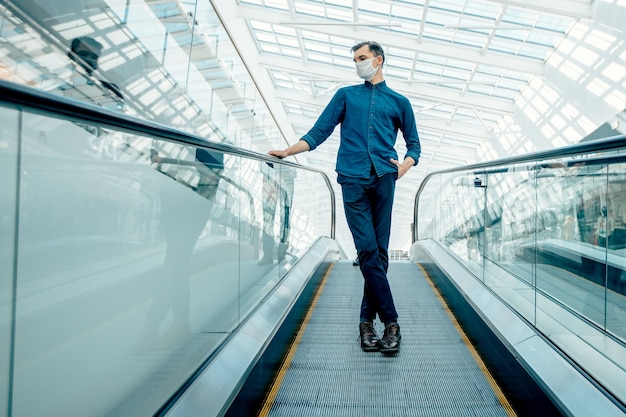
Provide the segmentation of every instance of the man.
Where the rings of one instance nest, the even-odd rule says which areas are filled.
[[[94,70],[98,70],[98,61],[103,51],[103,45],[94,38],[87,36],[73,38],[68,56],[71,60],[77,63],[81,71],[73,71],[71,78],[71,83],[61,87],[65,96],[83,100],[86,99],[96,104],[118,111],[124,109],[124,96],[119,86],[114,83],[99,79],[97,83],[94,83]]]
[[[345,87],[337,91],[310,131],[295,144],[283,150],[270,150],[269,155],[282,158],[314,149],[331,135],[336,125],[341,124],[341,139],[336,164],[338,181],[341,185],[346,218],[354,240],[358,255],[360,268],[364,278],[364,293],[361,306],[359,330],[362,350],[367,351],[379,350],[384,354],[394,354],[398,352],[401,338],[398,317],[387,277],[391,216],[396,180],[402,177],[413,166],[417,164],[421,150],[413,111],[408,99],[387,87],[382,72],[385,56],[382,47],[376,42],[368,41],[359,43],[351,48],[358,75],[365,80],[363,84]],[[402,131],[407,150],[404,160],[401,164],[394,148],[398,131]],[[372,324],[377,314],[385,326],[383,336],[379,339]]]

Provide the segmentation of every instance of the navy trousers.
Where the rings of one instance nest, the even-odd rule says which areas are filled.
[[[379,178],[373,169],[368,180],[350,178],[340,175],[338,180],[341,185],[345,212],[347,221],[352,234],[359,258],[361,271],[364,278],[364,292],[361,307],[360,317],[361,321],[373,321],[377,313],[382,323],[388,323],[396,321],[398,317],[387,277],[388,263],[388,248],[390,236],[391,219],[397,173],[385,174]]]

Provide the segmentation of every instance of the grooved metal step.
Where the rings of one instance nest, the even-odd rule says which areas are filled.
[[[363,283],[359,268],[352,266],[351,261],[340,261],[335,263],[280,386],[266,408],[269,416],[302,417],[381,416],[397,417],[408,416],[438,416],[445,417],[508,416],[507,409],[503,406],[483,373],[419,267],[410,261],[391,261],[389,269],[389,279],[398,312],[402,338],[401,349],[397,356],[387,357],[377,352],[362,352],[358,338],[358,322]],[[376,331],[382,336],[383,324],[376,322]]]

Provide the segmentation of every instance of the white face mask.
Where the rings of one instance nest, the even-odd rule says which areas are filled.
[[[373,67],[372,64],[373,60],[377,57],[374,57],[369,59],[358,62],[355,63],[358,76],[363,79],[367,81],[371,81],[377,72],[379,67]]]

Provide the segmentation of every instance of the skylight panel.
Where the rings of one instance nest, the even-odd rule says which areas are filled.
[[[325,42],[329,42],[329,36],[326,34],[319,33],[303,29],[302,31],[301,29],[301,37],[306,40],[315,40]]]
[[[265,43],[260,45],[261,51],[275,54],[280,54],[280,48],[278,48],[275,44],[271,44]]]
[[[489,19],[496,20],[500,14],[502,10],[502,6],[495,3],[478,2],[470,1],[466,1],[463,9],[463,13],[468,15],[481,16]]]
[[[509,55],[518,55],[518,50],[522,43],[511,41],[507,39],[497,38],[494,37],[488,47],[488,50],[503,53]]]
[[[493,67],[485,65],[481,65],[478,69],[477,73],[491,74],[495,74],[500,76],[507,80],[511,80],[515,82],[521,82],[525,84],[531,79],[531,75],[518,71],[518,68],[512,69],[506,69]]]
[[[296,39],[291,37],[281,36],[276,36],[276,42],[282,46],[288,47],[299,48],[299,45]]]
[[[450,11],[452,12],[461,13],[466,4],[466,0],[438,0],[435,5],[431,4],[429,10],[435,9],[442,10]]]
[[[387,66],[384,72],[386,76],[398,78],[403,79],[408,79],[410,71],[407,69],[395,66]]]
[[[296,12],[301,14],[320,17],[326,17],[326,13],[324,5],[320,3],[294,1],[294,8]]]
[[[330,19],[338,20],[343,21],[352,21],[353,17],[352,8],[343,8],[339,9],[334,7],[326,7],[326,17]]]
[[[505,22],[509,22],[527,26],[533,26],[539,17],[539,13],[528,9],[522,9],[515,7],[510,7],[506,9],[505,16],[503,20]]]
[[[334,35],[331,35],[329,38],[331,43],[336,46],[345,46],[347,52],[348,50],[348,53],[350,49],[356,42],[351,38],[346,38]]]
[[[555,32],[555,34],[562,35],[568,32],[571,27],[574,23],[576,19],[561,17],[553,16],[544,14],[538,17],[535,26],[544,30]]]
[[[441,75],[441,67],[434,65],[425,65],[419,64],[413,72],[411,79],[418,80],[431,80],[437,78]]]
[[[310,51],[318,52],[327,54],[327,55],[331,54],[331,47],[329,44],[325,43],[311,42],[306,42],[305,45],[306,49]]]
[[[482,84],[468,84],[467,87],[467,91],[472,93],[475,94],[487,96],[493,96],[495,91],[498,90],[493,88],[493,86]],[[504,96],[503,98],[510,98],[505,96]]]
[[[459,23],[460,15],[451,13],[448,11],[442,11],[437,8],[429,8],[429,10],[426,18],[426,22],[437,27],[444,27],[448,25],[458,25]]]
[[[392,3],[391,6],[390,16],[395,19],[399,19],[409,21],[414,21],[419,22],[419,18],[421,17],[422,13],[423,5],[421,8],[417,5],[413,5],[409,6],[399,5],[395,3]]]
[[[253,30],[253,32],[260,31],[265,31],[267,32],[272,31],[272,25],[268,23],[260,21],[253,20],[249,20],[249,24]]]
[[[408,71],[412,68],[414,59],[411,56],[410,58],[406,57],[398,57],[394,55],[388,55],[392,58],[386,57],[384,67],[388,69],[393,68],[400,69]]]
[[[412,61],[415,55],[415,52],[409,48],[405,49],[401,48],[390,47],[385,49],[385,55],[389,57],[393,57],[393,61],[403,60],[407,60]]]
[[[442,26],[427,26],[423,32],[422,37],[426,40],[431,40],[448,43],[452,43],[452,39],[450,35],[451,33],[450,29],[447,29]]]
[[[484,45],[486,41],[486,37],[483,35],[478,33],[464,32],[458,31],[453,38],[454,43],[467,46],[471,48],[477,49],[481,49]]]
[[[278,35],[283,35],[293,37],[295,37],[297,33],[295,29],[293,27],[278,25],[272,25],[272,30]]]
[[[276,38],[273,34],[262,32],[256,32],[256,37],[259,42],[277,43],[276,42]]]
[[[353,0],[324,0],[324,3],[331,6],[340,6],[348,8],[351,8],[353,4]]]
[[[391,26],[387,29],[391,32],[413,36],[417,36],[420,32],[420,24],[417,20],[413,23],[403,21],[401,26],[397,27],[398,26]],[[400,19],[393,19],[398,21],[402,19]]]
[[[462,69],[455,68],[448,66],[447,66],[443,68],[442,72],[442,76],[454,79],[467,80],[469,77],[471,73],[471,69],[462,70]]]
[[[550,49],[554,48],[556,44],[562,37],[561,35],[552,34],[548,34],[542,31],[538,30],[532,30],[526,38],[527,42],[536,44],[537,45],[541,45]]]
[[[288,0],[239,0],[240,3],[245,4],[251,4],[261,6],[268,8],[271,8],[285,10],[289,10]]]
[[[276,80],[289,80],[290,78],[287,74],[281,71],[276,71],[270,70],[270,73],[272,77]]]
[[[521,46],[518,52],[518,55],[527,57],[540,59],[545,60],[552,49],[551,48],[547,48],[543,46],[535,45],[527,42],[522,45]]]
[[[296,58],[302,58],[302,54],[299,48],[283,47],[285,48],[281,48],[281,51],[283,55]]]
[[[350,52],[350,48],[343,46],[339,46],[332,44],[330,44],[330,52],[333,56],[337,56],[341,57],[345,56],[349,56]]]
[[[526,27],[520,26],[520,30],[516,29],[496,30],[493,39],[513,42],[520,43],[525,41],[529,33],[530,29]]]
[[[313,52],[309,52],[305,55],[307,55],[307,59],[311,61],[323,62],[327,62],[328,60],[328,55],[326,54],[322,54]]]
[[[276,87],[285,89],[292,90],[295,88],[294,85],[294,83],[289,81],[275,80],[274,84]]]
[[[371,12],[382,15],[387,15],[387,16],[391,14],[391,6],[382,2],[378,0],[359,0],[358,5],[359,11]]]

